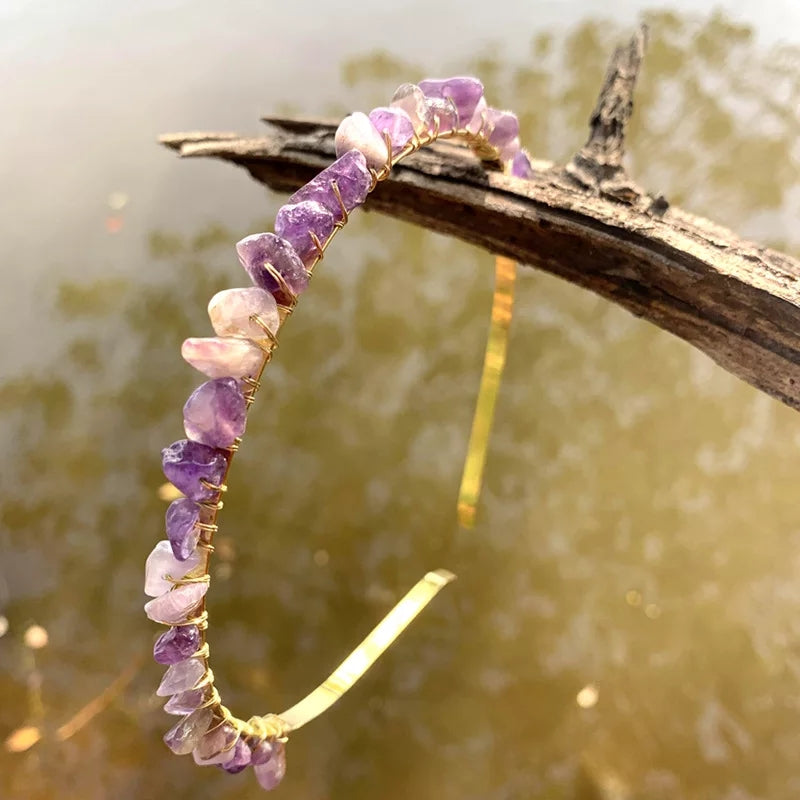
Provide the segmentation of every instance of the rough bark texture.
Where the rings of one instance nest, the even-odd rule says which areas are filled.
[[[483,248],[559,276],[602,295],[701,349],[726,369],[792,407],[800,408],[800,263],[786,255],[742,239],[718,225],[669,206],[665,198],[649,196],[626,175],[622,162],[626,127],[633,105],[633,90],[644,52],[646,29],[640,29],[627,46],[614,52],[590,125],[589,141],[565,167],[536,162],[534,177],[527,182],[487,170],[468,150],[443,141],[406,159],[370,196],[367,207],[459,238]],[[256,180],[277,191],[294,191],[333,159],[335,124],[312,120],[267,118],[268,133],[254,140],[233,134],[189,133],[164,135],[160,141],[186,157],[216,157],[244,166]]]

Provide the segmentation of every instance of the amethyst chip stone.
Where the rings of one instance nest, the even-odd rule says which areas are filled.
[[[343,119],[337,128],[334,139],[335,149],[337,156],[341,156],[355,149],[363,154],[368,166],[376,170],[381,170],[387,163],[389,156],[388,148],[385,139],[378,131],[368,116],[361,112],[354,112]]]
[[[251,758],[250,763],[254,766],[265,764],[272,757],[274,750],[274,746],[271,741],[266,739],[259,742],[251,748]]]
[[[529,158],[527,154],[524,150],[520,150],[512,159],[510,172],[512,176],[520,178],[529,179],[533,173],[533,169]]]
[[[248,339],[233,336],[227,337],[191,337],[182,342],[181,353],[184,360],[196,369],[211,378],[233,377],[242,378],[254,375],[258,372],[264,360],[264,353],[258,345]]]
[[[280,319],[276,301],[272,294],[257,286],[223,290],[214,295],[208,304],[208,314],[217,337],[244,337],[257,342],[270,339],[268,333],[252,317],[257,316],[270,333],[276,334],[280,325]]]
[[[194,576],[200,574],[203,559],[201,553],[196,552],[191,554],[188,559],[182,560],[176,559],[168,541],[164,540],[158,542],[146,560],[144,592],[151,597],[158,597],[171,590],[176,582],[189,575]]]
[[[337,221],[343,221],[342,208],[332,186],[335,180],[345,209],[349,212],[363,204],[367,197],[372,183],[372,177],[363,154],[357,150],[351,150],[340,157],[290,197],[288,203],[293,204],[308,200],[314,200],[331,212]]]
[[[251,762],[251,750],[247,743],[240,737],[236,742],[230,754],[230,758],[218,765],[230,774],[236,774],[246,768]]]
[[[378,107],[369,113],[369,119],[381,135],[388,134],[392,147],[392,154],[394,155],[401,151],[411,141],[415,132],[413,123],[408,113],[399,108],[387,107]]]
[[[515,114],[507,111],[500,111],[496,109],[490,108],[487,111],[487,122],[489,131],[488,140],[490,144],[498,148],[504,148],[512,142],[515,138],[519,136],[519,121]]]
[[[158,688],[156,694],[161,697],[173,695],[197,688],[196,685],[206,673],[206,666],[201,658],[191,658],[173,665],[166,671]]]
[[[286,770],[285,748],[283,742],[275,741],[272,757],[264,763],[260,764],[254,766],[254,772],[257,779],[262,788],[269,790],[274,789],[282,780],[285,774]]]
[[[458,116],[453,104],[446,100],[438,98],[432,98],[427,101],[428,110],[430,111],[430,117],[429,132],[439,134],[451,131],[458,128]]]
[[[195,550],[199,538],[200,530],[195,526],[199,519],[199,508],[197,504],[187,498],[181,498],[172,502],[167,510],[165,520],[167,537],[171,546],[173,554],[177,560],[184,561],[190,557]]]
[[[172,665],[190,657],[199,649],[201,638],[200,631],[197,625],[186,625],[171,628],[160,636],[154,646],[153,656],[156,662],[163,665]]]
[[[472,118],[478,104],[484,93],[483,84],[475,78],[469,77],[455,77],[444,79],[432,79],[421,81],[419,87],[428,99],[451,100],[457,112],[457,124],[466,125]]]
[[[519,137],[515,137],[499,148],[499,160],[504,163],[507,162],[511,162],[521,150],[521,145]]]
[[[390,107],[401,109],[407,113],[417,133],[422,134],[429,130],[432,122],[430,110],[428,109],[425,96],[417,85],[409,83],[404,83],[397,88],[390,102]]]
[[[288,288],[295,296],[300,294],[307,288],[309,277],[302,260],[289,242],[277,234],[268,232],[248,236],[237,243],[236,248],[240,262],[250,277],[254,284],[272,293],[279,302],[290,304],[292,297],[286,297],[278,281],[265,266],[270,265],[282,278]]]
[[[218,492],[209,488],[200,481],[204,480],[215,486],[221,484],[227,468],[227,460],[225,452],[203,444],[184,439],[175,442],[162,450],[162,463],[163,471],[168,480],[189,499],[200,502],[212,499]]]
[[[185,432],[188,438],[202,444],[221,449],[230,447],[245,431],[247,408],[243,392],[237,380],[229,377],[209,381],[201,385],[190,395],[183,410]]]
[[[282,237],[292,245],[306,267],[310,266],[320,257],[311,235],[315,235],[321,244],[324,244],[333,232],[335,221],[333,214],[320,203],[312,200],[284,205],[278,212],[275,222],[275,233]]]
[[[488,135],[490,128],[488,121],[488,106],[483,96],[478,103],[472,117],[468,123],[464,126],[469,133],[476,134]]]
[[[200,707],[206,700],[206,689],[203,687],[196,689],[190,689],[173,695],[170,699],[164,706],[164,711],[169,714],[173,714],[182,715],[191,713]]]
[[[198,606],[208,590],[208,582],[184,583],[144,604],[144,610],[149,619],[167,625],[178,625],[188,620],[191,614]]]
[[[193,753],[195,763],[199,765],[209,765],[226,763],[231,757],[233,748],[239,736],[238,732],[230,723],[226,722],[221,725],[215,727],[206,734],[198,744]]]
[[[211,724],[213,713],[211,708],[203,708],[195,711],[180,721],[164,735],[164,743],[177,755],[185,755],[191,753],[194,748],[206,732]]]

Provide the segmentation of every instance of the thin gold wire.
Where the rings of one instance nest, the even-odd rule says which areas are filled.
[[[312,241],[312,243],[317,252],[315,263],[324,259],[324,248],[319,238],[315,232],[311,231],[310,230],[309,235]]]
[[[263,330],[267,339],[270,341],[273,350],[278,347],[278,341],[277,337],[264,320],[258,314],[253,314],[248,318],[251,323],[255,324]]]
[[[339,203],[342,213],[342,219],[334,224],[340,228],[347,224],[349,220],[349,213],[345,204],[337,181],[333,180],[331,183],[331,188],[338,203]]]
[[[383,136],[387,151],[386,161],[383,168],[387,178],[393,166],[393,146],[391,137],[388,131],[384,131]]]
[[[222,702],[214,681],[214,675],[208,663],[210,651],[206,636],[208,618],[205,595],[193,615],[175,626],[197,625],[201,633],[201,644],[194,657],[204,659],[206,671],[194,688],[209,688],[209,695],[201,707],[214,709],[214,714],[209,731],[227,723],[232,725],[239,734],[253,740],[273,739],[285,741],[287,735],[321,714],[349,690],[444,586],[455,577],[443,569],[428,574],[412,588],[364,640],[323,683],[302,700],[280,715],[271,714],[252,717],[246,722],[236,718]],[[434,115],[432,130],[422,137],[415,131],[413,138],[403,149],[393,155],[389,135],[385,135],[388,153],[386,165],[379,171],[370,169],[372,191],[379,182],[388,178],[391,168],[404,158],[439,139],[461,138],[484,160],[497,160],[500,151],[490,145],[485,135],[486,120],[484,116],[480,130],[476,133],[461,128],[442,132],[440,116]],[[298,298],[280,273],[268,262],[265,267],[289,302],[278,304],[279,318],[278,331],[273,332],[256,315],[250,319],[264,330],[271,347],[264,350],[264,358],[255,376],[241,378],[248,388],[245,394],[248,411],[260,387],[263,372],[278,342],[278,332],[295,307]],[[198,543],[205,553],[202,578],[185,578],[175,584],[210,580],[209,571],[210,557],[214,550],[212,539],[218,530],[217,517],[224,503],[219,500],[198,502],[203,518],[195,524],[202,534]],[[336,221],[331,235],[323,243],[312,233],[316,256],[308,269],[309,275],[317,262],[322,259],[335,234],[347,224],[350,218],[338,184],[334,179],[331,188],[341,208],[342,218]],[[203,482],[212,491],[224,492],[233,457],[242,441],[238,438],[228,450],[227,467],[219,485]],[[453,100],[449,97],[456,119],[458,115]]]
[[[183,626],[196,625],[203,631],[207,626],[208,614],[202,603],[197,608],[199,613],[179,623],[170,623],[177,627]]]
[[[198,522],[196,522],[194,527],[202,531],[205,531],[213,534],[218,531],[218,525]]]
[[[213,686],[214,682],[214,674],[212,669],[206,665],[205,673],[191,688],[195,690],[207,687],[208,686]]]
[[[265,261],[264,268],[277,283],[282,294],[289,298],[291,307],[295,305],[297,301],[297,296],[294,292],[288,285],[282,274],[273,265]]]
[[[224,483],[219,484],[215,484],[211,482],[204,478],[201,478],[199,482],[206,488],[210,490],[216,492],[227,492],[227,485]]]
[[[204,642],[198,650],[189,657],[192,658],[207,658],[209,654],[209,646],[207,642]]]
[[[207,574],[192,576],[187,576],[177,579],[168,574],[163,577],[175,586],[202,583],[210,583],[210,575],[206,573]]]

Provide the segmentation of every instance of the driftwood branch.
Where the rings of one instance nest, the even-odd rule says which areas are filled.
[[[527,182],[487,170],[465,149],[443,141],[408,158],[371,194],[367,207],[457,237],[489,251],[544,270],[600,294],[701,349],[726,369],[792,407],[800,408],[800,263],[788,256],[744,240],[720,226],[673,207],[663,198],[648,195],[627,176],[622,162],[626,126],[633,104],[633,89],[642,61],[647,31],[641,29],[626,46],[614,52],[591,122],[589,140],[564,168],[537,161],[533,178]],[[184,157],[216,157],[245,167],[256,180],[278,191],[293,191],[332,161],[335,125],[313,120],[267,118],[268,131],[264,137],[249,139],[233,134],[169,134],[160,140]]]

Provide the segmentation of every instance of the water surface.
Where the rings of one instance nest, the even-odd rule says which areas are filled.
[[[731,377],[683,343],[582,290],[531,270],[522,270],[507,376],[502,390],[477,529],[467,534],[455,528],[455,502],[481,364],[491,293],[491,257],[456,242],[372,214],[360,214],[337,241],[283,337],[230,482],[209,606],[214,669],[226,703],[241,716],[285,708],[314,687],[426,569],[443,565],[460,576],[345,700],[291,740],[283,798],[413,798],[516,800],[795,798],[800,790],[796,755],[800,748],[800,509],[800,425],[796,414]],[[0,361],[0,611],[10,625],[0,640],[0,739],[25,723],[41,727],[43,740],[23,754],[0,753],[0,798],[12,800],[256,797],[253,775],[228,776],[169,755],[160,739],[169,722],[153,692],[161,669],[147,657],[156,631],[142,614],[142,564],[163,530],[158,449],[181,436],[180,407],[199,377],[178,358],[181,339],[209,331],[204,306],[214,290],[243,283],[232,244],[247,233],[267,228],[281,201],[226,164],[179,161],[153,143],[157,132],[194,128],[257,131],[261,113],[339,114],[385,102],[398,82],[431,74],[472,71],[484,78],[491,101],[520,111],[525,142],[536,156],[563,161],[581,144],[608,53],[636,22],[639,6],[626,3],[608,20],[597,3],[543,4],[535,21],[523,2],[465,15],[459,4],[414,4],[378,19],[305,2],[274,13],[265,5],[171,2],[116,9],[85,0],[64,10],[45,3],[8,3],[0,13],[4,108],[2,178],[3,357]],[[739,6],[697,17],[683,6],[646,13],[653,35],[631,134],[630,168],[642,185],[755,239],[798,255],[798,42],[789,7],[773,1],[754,27]],[[55,730],[139,657],[135,679],[102,714],[62,743]],[[50,644],[35,653],[24,645],[24,631],[35,622],[47,628]]]

